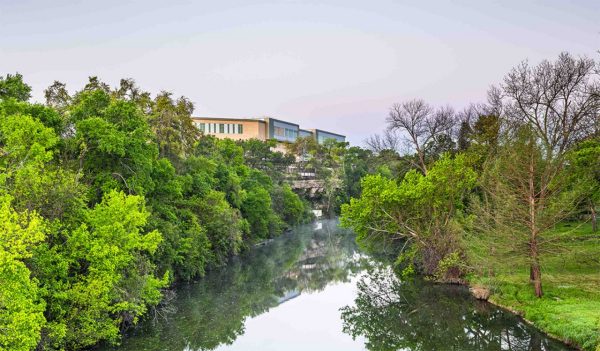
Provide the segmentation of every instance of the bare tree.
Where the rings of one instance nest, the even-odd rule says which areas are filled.
[[[426,175],[427,173],[427,167],[425,157],[425,146],[441,134],[451,134],[455,124],[455,115],[454,110],[450,107],[443,107],[436,109],[419,98],[402,103],[394,104],[390,110],[387,121],[391,130],[398,131],[405,135],[404,138],[411,146],[413,150],[417,153],[418,159],[417,167]]]
[[[367,146],[367,148],[371,150],[376,153],[380,153],[381,151],[388,150],[399,151],[401,142],[401,139],[396,130],[387,129],[381,134],[375,134],[369,137],[364,141]]]
[[[516,67],[506,76],[502,87],[503,101],[508,119],[519,124],[530,124],[542,142],[548,157],[559,156],[575,143],[587,137],[593,133],[600,117],[600,76],[594,60],[584,57],[576,58],[568,53],[561,53],[555,63],[545,60],[538,65],[532,67],[526,61]]]

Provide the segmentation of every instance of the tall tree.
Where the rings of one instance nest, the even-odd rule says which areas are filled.
[[[503,227],[497,233],[512,236],[514,243],[526,243],[526,251],[520,251],[528,261],[536,296],[543,296],[541,277],[540,257],[545,231],[572,212],[578,202],[584,195],[579,186],[569,190],[565,168],[569,149],[578,142],[593,135],[600,113],[600,101],[598,97],[600,82],[594,61],[587,58],[575,58],[567,53],[561,53],[555,62],[545,61],[534,67],[525,62],[515,68],[506,76],[500,92],[495,87],[490,93],[495,99],[512,131],[501,153],[488,169],[488,184],[484,186],[490,199],[495,203],[489,220]],[[486,140],[497,134],[493,123],[485,123],[492,126],[480,133]],[[501,223],[515,223],[515,226],[505,226]],[[505,213],[506,209],[510,209],[510,213]]]
[[[46,102],[46,105],[54,108],[59,111],[64,111],[68,106],[71,102],[72,99],[68,92],[66,88],[66,84],[58,81],[54,81],[52,85],[45,90],[44,89],[44,94]]]
[[[4,77],[0,76],[0,100],[11,98],[21,101],[27,101],[31,96],[31,87],[23,82],[23,77],[20,73],[13,74],[15,75],[8,74]]]
[[[45,239],[46,226],[42,218],[34,212],[17,213],[11,206],[11,196],[2,195],[0,199],[0,349],[5,350],[26,351],[35,349],[40,339],[40,333],[46,321],[44,314],[45,305],[41,298],[41,292],[37,283],[31,276],[31,272],[24,261],[32,257],[33,248]]]
[[[161,92],[154,100],[150,117],[150,124],[156,137],[159,148],[159,153],[161,157],[167,157],[173,161],[190,154],[195,142],[200,134],[199,129],[194,126],[191,117],[194,108],[192,102],[184,97],[174,100],[169,92]]]
[[[546,157],[560,156],[578,141],[587,138],[597,127],[600,116],[600,75],[596,70],[596,64],[594,60],[584,57],[576,58],[568,53],[561,53],[555,62],[545,60],[535,66],[530,66],[528,62],[524,62],[509,72],[505,78],[502,86],[506,115],[508,119],[519,125],[524,124],[529,124],[542,143]]]
[[[545,253],[562,248],[554,244],[548,234],[553,227],[573,214],[586,189],[583,181],[569,182],[569,176],[561,159],[547,158],[532,129],[524,125],[514,138],[504,144],[497,157],[487,164],[480,184],[485,191],[482,205],[475,205],[479,228],[482,232],[481,240],[488,241],[486,254],[488,258],[499,257],[503,260],[509,259],[513,262],[522,262],[530,267],[530,277],[534,287],[535,295],[540,298],[543,294],[542,281],[542,258]]]
[[[400,131],[404,137],[405,142],[409,145],[410,150],[416,152],[418,159],[417,166],[425,176],[428,172],[426,157],[426,146],[440,136],[446,134],[451,134],[455,124],[454,111],[449,107],[444,107],[436,109],[422,100],[416,99],[402,103],[394,104],[390,110],[387,121],[391,129]]]

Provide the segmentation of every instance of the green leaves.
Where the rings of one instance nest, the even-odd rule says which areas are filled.
[[[45,305],[40,296],[36,281],[31,279],[31,273],[23,261],[32,256],[32,248],[45,239],[45,225],[42,219],[34,213],[17,213],[12,209],[10,196],[1,196],[0,201],[0,349],[24,351],[34,349],[38,343],[41,329],[46,321],[43,314]]]
[[[399,183],[380,174],[367,176],[363,180],[361,184],[363,190],[360,198],[352,199],[350,203],[342,206],[341,222],[343,226],[351,228],[357,233],[359,242],[367,246],[379,243],[390,245],[395,241],[400,240],[412,243],[420,253],[418,263],[425,274],[435,274],[439,262],[447,255],[460,249],[455,228],[450,224],[462,208],[465,195],[475,186],[477,176],[465,155],[458,155],[452,159],[449,155],[445,155],[434,164],[426,176],[415,170],[409,171]]]
[[[160,300],[160,289],[168,285],[168,274],[161,279],[154,276],[149,256],[154,253],[162,240],[162,236],[156,231],[142,232],[150,213],[145,211],[143,198],[136,196],[128,196],[120,192],[112,191],[105,196],[102,201],[87,213],[86,222],[70,234],[66,243],[66,250],[78,273],[73,280],[69,292],[71,308],[65,318],[65,322],[68,328],[65,343],[72,348],[91,346],[103,339],[116,341],[122,323],[135,323],[147,312],[147,306],[156,305]]]
[[[0,120],[0,138],[2,147],[3,155],[1,164],[5,171],[15,171],[27,164],[32,164],[41,165],[51,160],[53,155],[52,148],[57,144],[58,139],[51,128],[46,127],[40,122],[27,115],[11,115],[9,116],[3,116]]]
[[[162,93],[154,98],[137,88],[132,80],[124,80],[116,91],[95,77],[80,91],[70,96],[64,84],[57,82],[46,91],[47,106],[26,103],[30,90],[20,75],[0,79],[0,271],[0,348],[27,350],[35,348],[54,350],[88,348],[102,341],[117,342],[122,330],[138,321],[160,302],[163,290],[176,280],[189,280],[202,276],[208,267],[222,264],[245,247],[247,241],[257,241],[280,234],[287,223],[292,226],[306,218],[306,206],[289,186],[284,186],[282,169],[294,158],[270,151],[272,145],[256,141],[248,144],[208,137],[198,138],[199,134],[190,117],[194,107],[187,98],[172,99],[170,93]]]
[[[13,75],[8,74],[4,77],[0,76],[0,100],[4,100],[12,98],[21,101],[27,101],[31,96],[31,87],[23,82],[23,78],[21,74],[17,73]]]

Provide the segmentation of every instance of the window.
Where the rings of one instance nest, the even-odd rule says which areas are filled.
[[[280,127],[275,127],[274,130],[274,134],[275,136],[284,137],[285,135],[285,129]]]
[[[229,123],[196,123],[196,127],[197,126],[201,132],[208,134],[243,134],[244,130],[243,129],[243,124]]]
[[[292,129],[287,129],[285,130],[286,134],[286,138],[296,139],[297,137],[297,131]]]

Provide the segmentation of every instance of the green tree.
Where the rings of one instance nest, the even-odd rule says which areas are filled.
[[[52,85],[45,90],[44,89],[44,94],[46,102],[46,105],[64,113],[66,109],[72,102],[72,98],[68,92],[66,88],[66,84],[58,81],[54,81]]]
[[[279,186],[274,186],[271,194],[273,211],[280,216],[283,221],[289,225],[296,225],[304,221],[307,217],[307,208],[298,195],[294,193],[290,186],[286,184]]]
[[[464,198],[474,186],[477,176],[465,155],[458,155],[454,158],[445,155],[429,168],[426,176],[415,170],[409,171],[400,182],[378,175],[369,175],[362,180],[362,194],[360,198],[354,199],[342,206],[341,222],[343,226],[351,228],[357,233],[357,240],[365,246],[380,242],[391,243],[399,240],[404,243],[400,258],[408,258],[415,263],[421,272],[430,275],[436,275],[441,279],[455,279],[461,273],[455,265],[442,271],[438,271],[443,260],[456,260],[457,256],[462,254],[460,245],[461,231],[458,221],[464,212]]]
[[[43,219],[34,212],[17,213],[11,206],[11,198],[5,195],[0,197],[0,349],[5,350],[26,351],[35,349],[40,339],[40,332],[46,321],[44,317],[45,302],[41,299],[41,294],[36,280],[32,278],[25,261],[32,256],[32,248],[44,240],[46,228]]]
[[[272,151],[272,148],[276,146],[276,140],[263,141],[256,139],[251,139],[238,142],[244,151],[244,161],[247,166],[264,171],[276,182],[280,182],[283,181],[288,167],[293,164],[295,160],[293,155],[290,153],[284,153],[277,151]]]
[[[171,271],[174,275],[174,279],[187,281],[203,275],[207,266],[212,260],[211,245],[206,232],[206,228],[201,224],[200,215],[198,215],[200,204],[213,184],[209,174],[205,180],[200,174],[205,174],[211,164],[197,162],[192,166],[186,167],[185,176],[178,175],[168,159],[162,158],[157,161],[153,168],[152,178],[155,183],[155,187],[147,196],[147,202],[152,213],[148,223],[149,227],[160,231],[164,239],[161,243],[155,256],[155,260],[161,273]]]
[[[13,98],[20,101],[27,101],[31,96],[31,87],[23,82],[23,77],[20,73],[13,74],[15,75],[8,74],[4,77],[0,75],[0,100],[4,100],[6,99]]]
[[[65,250],[72,265],[71,269],[75,274],[67,292],[58,292],[67,294],[69,307],[63,321],[67,328],[64,344],[67,348],[74,349],[91,346],[102,340],[117,342],[121,327],[138,322],[140,317],[147,313],[148,306],[158,305],[161,298],[160,289],[168,285],[168,274],[160,279],[154,276],[153,269],[149,256],[155,252],[162,239],[158,231],[144,232],[143,228],[146,224],[149,214],[144,207],[143,198],[138,196],[128,196],[121,192],[111,191],[92,209],[88,210],[85,223],[68,235]]]
[[[225,263],[230,255],[238,254],[241,250],[245,236],[249,231],[247,221],[241,217],[239,210],[232,208],[225,198],[225,195],[221,192],[210,190],[198,205],[198,214],[202,224],[206,229],[207,234],[210,241],[215,263],[218,265]]]
[[[265,239],[271,237],[271,234],[280,233],[280,227],[274,228],[271,226],[278,224],[278,219],[279,220],[273,212],[271,206],[271,198],[268,190],[261,187],[255,187],[245,191],[245,195],[242,204],[241,209],[244,216],[247,219],[250,226],[250,232],[253,238],[260,239]]]
[[[191,117],[194,108],[192,102],[184,97],[174,100],[169,92],[161,92],[153,101],[149,118],[149,122],[157,141],[160,156],[169,158],[170,160],[175,161],[190,154],[196,140],[200,135],[198,128],[194,126]]]
[[[102,194],[113,189],[120,189],[131,194],[142,194],[151,190],[154,185],[151,177],[152,167],[158,156],[158,152],[156,144],[151,143],[152,133],[143,113],[134,103],[115,99],[102,89],[82,91],[76,95],[74,104],[70,108],[70,119],[76,131],[74,137],[66,140],[69,154],[65,156],[77,167],[78,171],[83,172],[85,181],[91,186],[92,193],[91,198],[98,201]]]
[[[597,207],[600,202],[600,140],[597,138],[593,138],[580,143],[572,150],[568,156],[570,165],[569,170],[573,177],[572,181],[576,184],[586,184],[587,188],[584,194],[585,198],[583,202],[591,219],[593,231],[597,232]]]
[[[541,297],[543,293],[542,284],[542,255],[549,250],[561,249],[548,240],[547,235],[550,229],[573,214],[585,191],[585,178],[569,183],[569,175],[565,168],[564,158],[548,158],[533,131],[527,127],[523,127],[518,132],[517,136],[503,145],[496,158],[487,164],[479,184],[486,192],[480,204],[474,208],[477,216],[477,223],[480,234],[477,239],[485,241],[488,248],[483,255],[482,260],[493,262],[491,258],[499,258],[505,262],[508,258],[513,262],[525,262],[530,268],[530,277],[534,287],[536,296]]]
[[[59,139],[53,129],[45,126],[38,120],[28,115],[15,114],[0,117],[0,145],[4,153],[0,157],[0,188],[14,196],[13,205],[17,210],[34,210],[46,218],[51,219],[62,218],[81,206],[81,199],[85,190],[77,181],[75,175],[68,170],[59,168],[51,163],[58,150]]]

